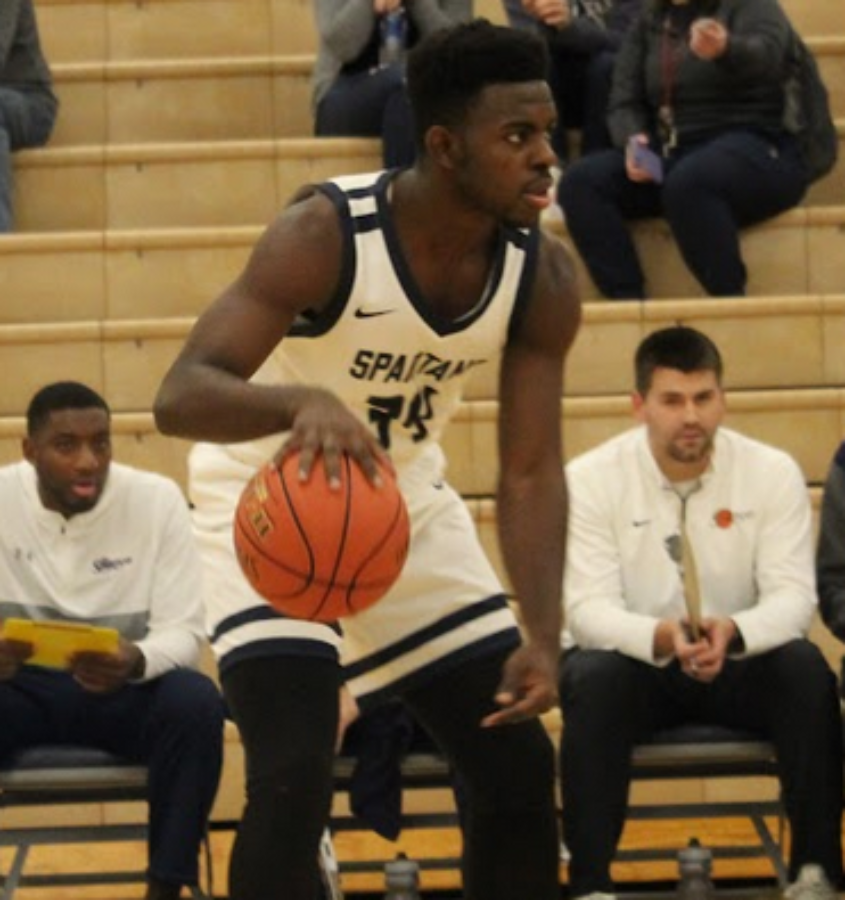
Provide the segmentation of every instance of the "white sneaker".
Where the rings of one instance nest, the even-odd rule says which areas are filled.
[[[828,881],[823,870],[820,866],[812,864],[803,865],[796,881],[786,889],[783,895],[784,900],[835,900],[839,896]]]
[[[594,892],[588,895],[581,895],[573,900],[617,900],[616,895],[612,894],[598,892]]]

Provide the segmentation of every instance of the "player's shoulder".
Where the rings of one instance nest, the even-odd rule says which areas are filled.
[[[554,331],[566,347],[572,343],[580,325],[582,314],[580,296],[575,269],[570,253],[561,240],[544,229],[540,229],[537,263],[533,278],[531,294],[531,304],[536,313],[536,328]]]
[[[577,287],[576,272],[571,253],[561,239],[546,229],[539,229],[536,278],[538,289],[543,290],[551,290],[558,293],[564,290],[575,299],[577,295]]]
[[[539,234],[538,239],[540,257],[546,259],[551,263],[571,267],[573,263],[572,254],[560,236],[546,228],[540,227],[538,230]]]

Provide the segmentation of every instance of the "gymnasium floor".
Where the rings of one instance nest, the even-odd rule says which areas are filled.
[[[137,843],[102,843],[33,848],[26,870],[33,873],[135,869],[143,865],[144,847]],[[336,849],[342,865],[344,860],[386,859],[402,850],[417,858],[454,856],[458,848],[456,835],[448,829],[402,834],[396,845],[371,835],[357,832],[338,836]],[[747,824],[738,820],[672,820],[650,823],[633,823],[626,830],[623,847],[674,846],[693,833],[710,846],[748,840]],[[781,895],[774,886],[772,867],[765,859],[733,860],[717,859],[714,866],[719,897],[728,900],[773,900]],[[614,870],[621,900],[672,900],[674,893],[675,862],[617,863]],[[144,889],[140,884],[19,889],[14,900],[141,900]],[[457,871],[453,868],[439,870],[422,869],[423,897],[427,900],[461,900]],[[343,886],[347,900],[383,900],[383,878],[378,867],[372,873],[343,876]],[[215,896],[220,900],[226,897],[226,873],[231,845],[231,833],[213,833],[212,838],[215,878]],[[0,864],[7,872],[11,852],[4,849],[0,855]],[[562,879],[565,883],[565,867],[561,867]],[[561,898],[567,897],[565,887],[561,891]]]

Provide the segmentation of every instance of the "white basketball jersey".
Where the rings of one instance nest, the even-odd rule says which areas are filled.
[[[335,393],[373,430],[400,472],[425,454],[430,467],[444,429],[458,407],[468,378],[475,369],[493,364],[501,354],[514,320],[530,289],[526,260],[536,253],[537,233],[515,229],[502,229],[497,254],[484,294],[458,322],[436,316],[415,284],[394,230],[388,198],[390,172],[344,177],[320,186],[336,205],[343,229],[344,257],[340,283],[335,297],[320,315],[299,320],[252,379],[267,384],[317,384]],[[278,436],[233,448],[238,455],[258,451],[250,462],[259,465],[279,447]]]
[[[388,196],[390,172],[343,177],[319,187],[336,205],[343,232],[342,274],[336,295],[321,313],[300,319],[252,379],[267,384],[315,384],[333,392],[372,429],[393,460],[412,520],[411,547],[403,576],[386,598],[361,615],[344,621],[344,657],[355,693],[377,693],[423,669],[444,665],[453,655],[518,641],[516,626],[495,573],[479,547],[471,518],[455,493],[443,483],[444,457],[438,441],[458,406],[467,380],[474,370],[497,363],[530,292],[538,238],[537,230],[502,229],[486,290],[458,322],[436,316],[415,284],[394,230]],[[252,590],[237,568],[231,541],[231,519],[240,491],[251,473],[279,450],[284,435],[273,436],[229,446],[198,444],[191,456],[191,489],[197,534],[213,576],[209,579],[209,621],[213,646],[223,668],[245,657],[275,653],[338,654],[342,629],[280,617]],[[395,643],[402,648],[391,654],[384,649]]]

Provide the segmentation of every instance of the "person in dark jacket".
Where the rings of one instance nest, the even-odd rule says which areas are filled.
[[[600,292],[609,298],[640,299],[648,295],[644,275],[625,222],[630,219],[665,216],[687,265],[707,293],[714,296],[745,295],[747,275],[740,248],[739,230],[798,205],[808,186],[808,173],[795,137],[783,128],[784,90],[792,28],[777,0],[650,0],[628,34],[616,60],[608,121],[615,148],[579,161],[568,172],[560,186],[559,198],[573,240]]]
[[[32,0],[1,0],[0,5],[0,233],[12,231],[13,225],[12,194],[12,152],[20,149],[41,146],[47,142],[52,132],[59,104],[52,90],[50,72],[42,52]]]
[[[817,553],[817,581],[821,615],[826,625],[838,639],[845,642],[845,441],[838,449],[830,465],[824,488]]]

